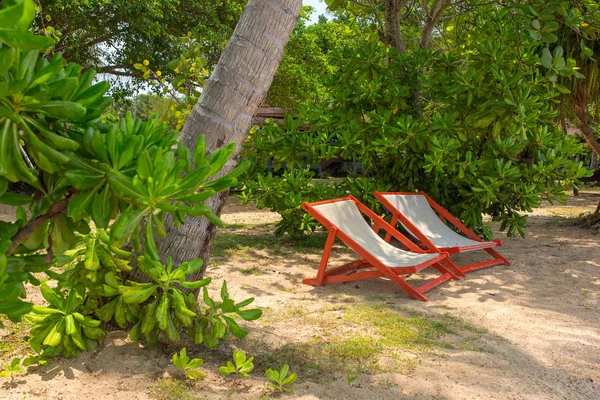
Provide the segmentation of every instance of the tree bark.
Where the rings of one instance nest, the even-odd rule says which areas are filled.
[[[431,39],[433,30],[435,26],[445,11],[451,4],[451,0],[436,0],[431,11],[427,6],[427,0],[423,0],[422,3],[424,12],[426,17],[419,43],[419,48],[427,48]]]
[[[302,0],[250,0],[245,7],[238,23],[202,93],[201,97],[194,107],[181,132],[181,138],[188,148],[193,149],[199,135],[206,135],[207,154],[232,141],[238,145],[234,158],[238,154],[251,126],[253,116],[266,95],[283,55],[285,46],[296,23],[302,4]],[[203,218],[186,218],[186,223],[176,229],[168,222],[167,237],[157,243],[162,258],[172,257],[175,265],[197,258],[202,258],[204,262],[203,268],[196,273],[187,277],[194,281],[202,276],[209,262],[210,251],[217,227]],[[216,215],[220,215],[226,200],[227,192],[221,192],[209,199],[205,204],[210,206]],[[235,167],[236,162],[231,161],[221,170],[221,175],[228,173]],[[131,278],[135,280],[143,280],[141,275],[133,271]]]
[[[400,22],[400,11],[404,8],[408,1],[406,0],[385,0],[384,17],[385,26],[384,43],[400,52],[406,52],[406,47],[400,29],[399,20]]]
[[[432,35],[433,30],[445,11],[451,4],[451,0],[436,0],[431,11],[427,5],[427,0],[422,0],[422,7],[426,17],[419,43],[419,48],[428,48]],[[417,88],[413,90],[413,103],[419,118],[423,118],[421,103],[421,89],[422,83],[417,80]]]
[[[597,140],[594,134],[594,130],[592,128],[589,123],[591,117],[587,108],[587,103],[582,105],[575,105],[575,113],[578,119],[578,126],[581,132],[583,137],[597,155],[600,155],[600,144]]]
[[[587,85],[580,83],[577,89],[575,101],[574,112],[578,119],[578,126],[585,141],[592,147],[593,151],[597,156],[600,155],[600,144],[594,134],[594,131],[590,125],[590,121],[593,120],[589,112],[589,101]],[[590,217],[590,221],[591,225],[597,225],[600,221],[600,202],[599,202],[596,209]]]

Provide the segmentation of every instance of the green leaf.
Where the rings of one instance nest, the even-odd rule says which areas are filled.
[[[203,379],[206,375],[204,372],[198,369],[190,369],[185,371],[185,372],[189,379],[196,380]]]
[[[548,48],[544,48],[542,51],[541,61],[542,65],[543,66],[548,69],[552,69],[552,66],[553,58]]]
[[[228,361],[227,366],[221,366],[219,367],[219,371],[222,375],[226,376],[231,374],[235,372],[235,368],[231,362],[229,362]]]
[[[45,300],[52,306],[58,309],[62,309],[64,299],[52,289],[48,285],[45,281],[40,288],[41,293]]]
[[[542,39],[542,36],[540,32],[536,30],[529,29],[528,31],[530,36],[533,40],[538,41]]]
[[[31,195],[27,195],[16,193],[5,193],[0,196],[0,203],[5,204],[11,206],[18,206],[30,204],[33,198]]]
[[[130,237],[132,233],[140,224],[142,220],[149,212],[149,208],[142,208],[135,210],[129,211],[120,215],[111,227],[111,241],[115,242],[120,248],[124,243]]]
[[[210,297],[206,288],[207,287],[203,287],[203,300],[208,307],[213,308],[215,307],[215,303],[214,302]]]
[[[550,43],[555,43],[558,41],[558,37],[556,34],[547,32],[542,32],[542,39],[545,43],[552,44]]]
[[[90,208],[94,199],[95,194],[96,196],[97,187],[93,188],[78,194],[72,197],[69,202],[67,213],[68,217],[72,218],[74,220],[78,220],[87,217],[89,214]]]
[[[96,193],[93,200],[92,207],[92,217],[97,227],[101,229],[106,229],[108,226],[110,220],[111,212],[110,198],[111,194],[109,190],[109,186],[105,185],[104,189],[100,193]]]
[[[65,327],[65,320],[61,318],[53,327],[44,339],[43,343],[45,346],[56,347],[60,345]]]
[[[90,105],[103,96],[105,92],[109,90],[110,86],[109,82],[103,81],[91,86],[80,94],[73,98],[72,101],[76,102],[84,106]]]
[[[15,28],[22,31],[26,31],[29,27],[33,20],[35,15],[35,3],[31,0],[24,0],[22,1],[16,1],[12,2],[6,1],[2,10],[0,10],[0,25],[1,29],[8,27]]]
[[[249,332],[242,328],[231,318],[226,316],[222,316],[225,321],[231,332],[235,337],[242,338],[246,337],[248,333]]]
[[[226,281],[224,280],[222,284],[222,286],[220,294],[222,300],[224,301],[228,299],[229,299],[229,295],[227,289]]]
[[[170,307],[170,303],[169,298],[167,294],[163,293],[160,298],[156,310],[156,319],[161,330],[165,331],[169,324],[169,320],[172,318],[169,314]]]
[[[43,50],[55,44],[55,41],[51,38],[39,35],[35,35],[29,31],[9,30],[0,30],[0,41],[13,48],[24,50]]]
[[[184,297],[181,291],[176,288],[172,288],[172,296],[174,307],[175,305],[175,310],[181,314],[192,318],[196,317],[196,313],[188,309],[185,303]]]
[[[241,318],[247,321],[255,320],[261,317],[262,315],[262,310],[258,309],[252,309],[248,310],[240,310],[236,312]]]
[[[16,321],[22,316],[33,310],[33,305],[30,303],[24,302],[20,300],[16,300],[12,301],[0,301],[0,313],[5,315],[12,320]],[[59,312],[61,311],[55,310]]]
[[[86,108],[81,105],[77,103],[61,101],[48,101],[44,102],[40,108],[44,111],[50,116],[71,121],[80,119],[84,117],[86,113]]]
[[[92,328],[96,328],[100,326],[101,322],[102,321],[95,320],[86,316],[83,315],[77,312],[73,312],[72,315],[75,320],[85,327]]]
[[[290,385],[294,383],[297,379],[297,375],[296,373],[292,373],[292,374],[282,381],[282,385]]]
[[[98,245],[97,239],[93,239],[88,242],[88,244],[86,248],[84,265],[86,270],[95,271],[100,268],[100,264],[97,247]]]
[[[16,58],[16,53],[17,55],[16,49],[8,47],[2,47],[0,50],[0,74],[7,72],[13,64]],[[6,82],[6,89],[8,92],[8,85]],[[2,90],[0,90],[0,93],[2,93]],[[1,98],[5,96],[0,96]]]
[[[158,285],[146,284],[147,285],[131,286],[127,286],[119,285],[118,290],[122,295],[123,301],[128,304],[134,303],[135,304],[143,303],[145,301],[157,291]]]

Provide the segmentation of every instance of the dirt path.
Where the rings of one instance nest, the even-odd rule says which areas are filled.
[[[248,326],[252,332],[245,340],[228,342],[222,350],[209,352],[192,346],[194,353],[206,359],[207,379],[195,385],[164,377],[177,374],[168,365],[174,349],[161,346],[147,351],[131,343],[123,332],[112,332],[101,349],[72,360],[56,360],[0,387],[0,398],[87,399],[205,398],[216,399],[254,399],[268,395],[262,372],[238,383],[214,373],[232,346],[243,347],[258,358],[257,371],[278,362],[288,362],[301,373],[295,392],[283,397],[298,399],[600,399],[600,238],[578,228],[559,216],[572,216],[593,208],[600,197],[599,193],[585,193],[567,206],[547,206],[531,215],[527,239],[509,239],[497,234],[505,243],[502,253],[513,264],[474,272],[465,279],[440,286],[428,293],[429,303],[414,302],[385,279],[315,288],[300,284],[302,277],[314,275],[319,257],[322,236],[312,245],[292,246],[269,235],[277,215],[231,204],[223,218],[230,226],[215,245],[214,261],[208,272],[216,283],[226,278],[233,299],[256,296],[256,304],[265,310],[264,318]],[[373,315],[417,315],[434,328],[444,322],[455,330],[438,338],[448,346],[431,351],[417,343],[400,352],[407,356],[401,360],[386,350],[373,360],[368,346],[382,346],[395,338],[384,330],[390,320],[361,323],[360,317]],[[339,245],[332,262],[349,261],[352,256]],[[358,338],[374,332],[383,344],[358,342]],[[477,252],[458,258],[459,264],[483,256]],[[12,356],[5,344],[2,360]],[[335,367],[338,372],[329,374],[323,366]],[[337,337],[357,340],[338,344]],[[344,372],[351,363],[357,372]],[[5,343],[11,339],[2,333],[0,337]],[[336,365],[336,353],[340,358],[342,365]],[[357,349],[343,347],[349,343]]]

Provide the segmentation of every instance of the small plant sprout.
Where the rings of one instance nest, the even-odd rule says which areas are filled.
[[[218,369],[220,373],[225,376],[235,373],[243,377],[247,377],[254,368],[253,362],[254,357],[247,358],[245,352],[240,350],[234,349],[233,353],[233,357],[234,363],[228,361],[226,366],[222,366]]]
[[[199,358],[189,359],[186,353],[186,349],[185,347],[180,350],[179,354],[175,353],[172,358],[173,364],[179,369],[184,372],[189,379],[196,380],[204,378],[206,374],[198,368],[203,364],[203,360]]]
[[[348,373],[347,376],[347,380],[348,384],[350,384],[355,380],[356,380],[358,376],[356,375],[352,375]]]
[[[267,369],[265,374],[269,381],[270,386],[271,386],[280,392],[292,392],[293,390],[292,384],[296,381],[297,377],[297,373],[291,373],[288,377],[289,366],[286,364],[281,367],[279,371]]]
[[[11,378],[11,382],[15,376],[21,373],[25,372],[25,368],[22,367],[20,358],[13,358],[11,363],[6,363],[2,366],[2,370],[0,373],[1,378]]]

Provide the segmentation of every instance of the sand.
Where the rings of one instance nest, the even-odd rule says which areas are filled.
[[[282,397],[297,399],[600,399],[600,237],[573,224],[572,217],[584,211],[592,211],[600,196],[599,192],[584,192],[581,197],[572,199],[567,206],[545,206],[531,214],[526,238],[509,239],[496,231],[496,237],[505,241],[501,253],[513,263],[473,272],[465,279],[443,285],[428,292],[429,302],[423,303],[412,300],[388,281],[382,279],[365,282],[316,288],[300,284],[301,278],[315,275],[319,254],[309,253],[290,259],[272,256],[267,249],[249,252],[243,257],[216,256],[207,272],[217,283],[226,278],[233,298],[256,297],[256,304],[273,314],[292,306],[314,310],[330,305],[363,302],[375,294],[398,306],[404,306],[432,315],[447,314],[489,331],[478,340],[485,351],[448,349],[443,356],[428,355],[410,372],[362,373],[350,384],[344,375],[322,382],[300,378],[294,392]],[[173,348],[161,346],[148,350],[130,342],[123,331],[111,332],[99,350],[69,360],[56,359],[0,386],[0,399],[129,399],[168,398],[157,393],[156,388],[163,377],[178,375],[169,364]],[[205,364],[208,377],[195,386],[181,383],[192,398],[227,399],[253,399],[271,395],[265,380],[259,373],[237,384],[216,374],[218,364]],[[259,322],[251,325],[248,341],[259,339],[277,343],[302,340],[318,332],[319,326]],[[224,211],[223,219],[230,224],[245,224],[234,232],[248,234],[265,229],[278,219],[276,214],[240,206],[236,201]],[[459,264],[486,257],[480,251],[456,258]],[[332,262],[350,259],[350,253],[339,251],[333,254]],[[240,269],[261,269],[260,276],[243,274]],[[171,399],[185,396],[171,393]],[[1,355],[5,361],[11,354]]]

